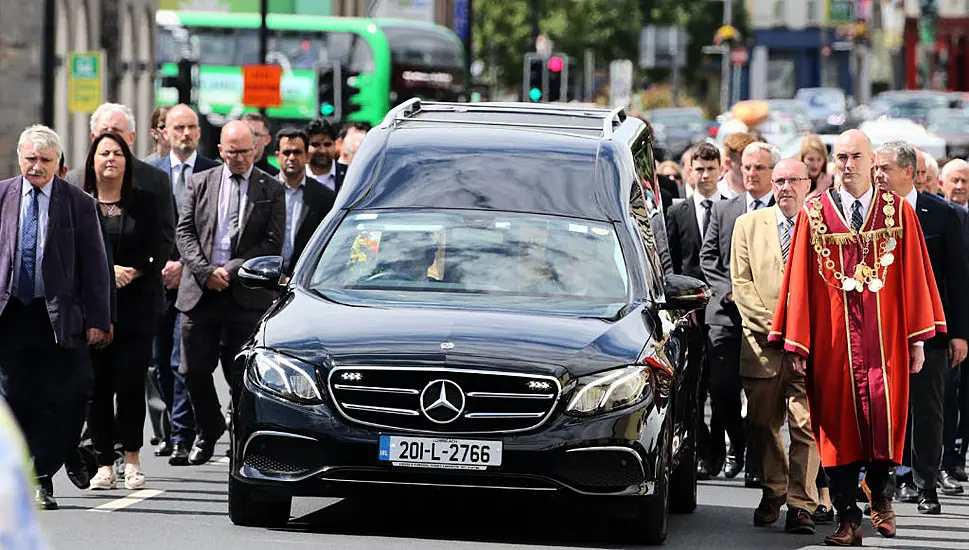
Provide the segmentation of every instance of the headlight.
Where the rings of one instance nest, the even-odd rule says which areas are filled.
[[[250,377],[256,384],[265,389],[284,398],[303,403],[312,404],[323,403],[323,397],[315,381],[315,368],[311,365],[293,358],[288,357],[267,349],[259,349],[254,352],[250,361],[249,372]]]
[[[608,371],[579,379],[575,395],[568,406],[566,412],[573,415],[586,416],[608,412],[633,405],[645,400],[649,393],[649,384],[651,377],[650,368],[646,365],[635,365]]]

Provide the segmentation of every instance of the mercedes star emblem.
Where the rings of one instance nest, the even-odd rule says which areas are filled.
[[[423,414],[431,421],[438,424],[445,424],[450,423],[460,418],[465,406],[465,395],[462,389],[456,383],[449,380],[441,379],[429,382],[420,395],[420,403]]]

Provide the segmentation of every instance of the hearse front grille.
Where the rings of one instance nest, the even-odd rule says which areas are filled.
[[[543,424],[553,412],[560,396],[561,386],[557,379],[551,376],[463,369],[415,367],[338,367],[331,371],[328,380],[329,391],[340,413],[350,421],[371,426],[406,431],[446,434],[505,433],[531,430]]]

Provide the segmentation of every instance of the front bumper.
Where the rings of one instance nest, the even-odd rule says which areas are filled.
[[[347,497],[375,490],[436,488],[475,489],[556,493],[589,496],[652,495],[657,469],[669,467],[659,462],[658,444],[661,440],[666,411],[655,408],[651,399],[628,409],[591,418],[577,418],[556,413],[541,428],[525,433],[453,436],[468,439],[503,441],[502,465],[486,471],[445,470],[392,466],[378,459],[379,435],[407,435],[351,423],[328,405],[305,406],[279,399],[256,387],[247,379],[233,419],[231,475],[239,481],[266,487],[297,496]],[[435,437],[439,434],[414,434],[423,437]]]

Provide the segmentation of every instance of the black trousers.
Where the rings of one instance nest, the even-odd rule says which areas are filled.
[[[143,437],[146,414],[146,403],[144,389],[144,380],[152,354],[152,335],[120,333],[116,331],[113,343],[103,349],[91,351],[94,374],[94,387],[91,400],[88,424],[100,466],[111,466],[115,459],[115,441],[120,441],[125,452],[139,452],[143,444]],[[115,400],[117,400],[117,414],[115,414]]]
[[[711,390],[709,354],[707,352],[708,326],[702,324],[700,337],[689,342],[691,362],[696,361],[701,372],[698,402],[698,409],[700,416],[697,438],[698,452],[700,459],[710,463],[722,463],[726,454],[725,441],[725,429],[715,408],[713,408],[709,426],[707,424],[705,418],[706,403]]]
[[[839,516],[841,523],[849,523],[856,526],[860,525],[862,521],[862,510],[857,506],[856,498],[859,485],[859,477],[862,467],[866,470],[865,481],[872,494],[886,493],[891,475],[892,464],[885,461],[875,461],[873,462],[856,462],[848,465],[829,467],[824,468],[833,505]]]
[[[80,441],[83,413],[91,391],[93,380],[89,351],[86,345],[78,348],[67,348],[56,345],[44,299],[36,299],[26,306],[13,297],[0,315],[0,395],[6,400],[24,435],[33,458],[35,474],[46,484],[60,468],[69,452],[75,452]]]
[[[235,365],[234,356],[252,333],[263,312],[244,309],[235,302],[230,293],[207,290],[200,301],[191,311],[181,313],[181,367],[194,411],[200,437],[213,438],[223,433],[225,429],[225,421],[220,409],[220,404],[212,376],[217,367],[221,363],[224,376],[231,390],[231,400],[235,404],[241,391],[244,369]]]
[[[924,366],[919,373],[910,375],[909,410],[903,465],[911,467],[914,484],[920,490],[926,489],[934,490],[936,478],[940,468],[943,446],[943,413],[944,379],[948,367],[948,353],[946,347],[927,343],[924,348],[925,358]]]
[[[943,434],[944,448],[942,464],[942,470],[949,470],[957,466],[965,466],[967,446],[969,446],[969,360],[947,371],[945,379],[944,418],[945,416]],[[961,439],[961,447],[956,444],[956,439]]]
[[[709,357],[710,381],[710,393],[713,404],[714,415],[719,417],[730,440],[731,448],[742,457],[747,445],[747,435],[743,417],[741,395],[743,391],[742,379],[740,375],[740,354],[742,333],[739,327],[714,326],[709,326],[707,349]]]

